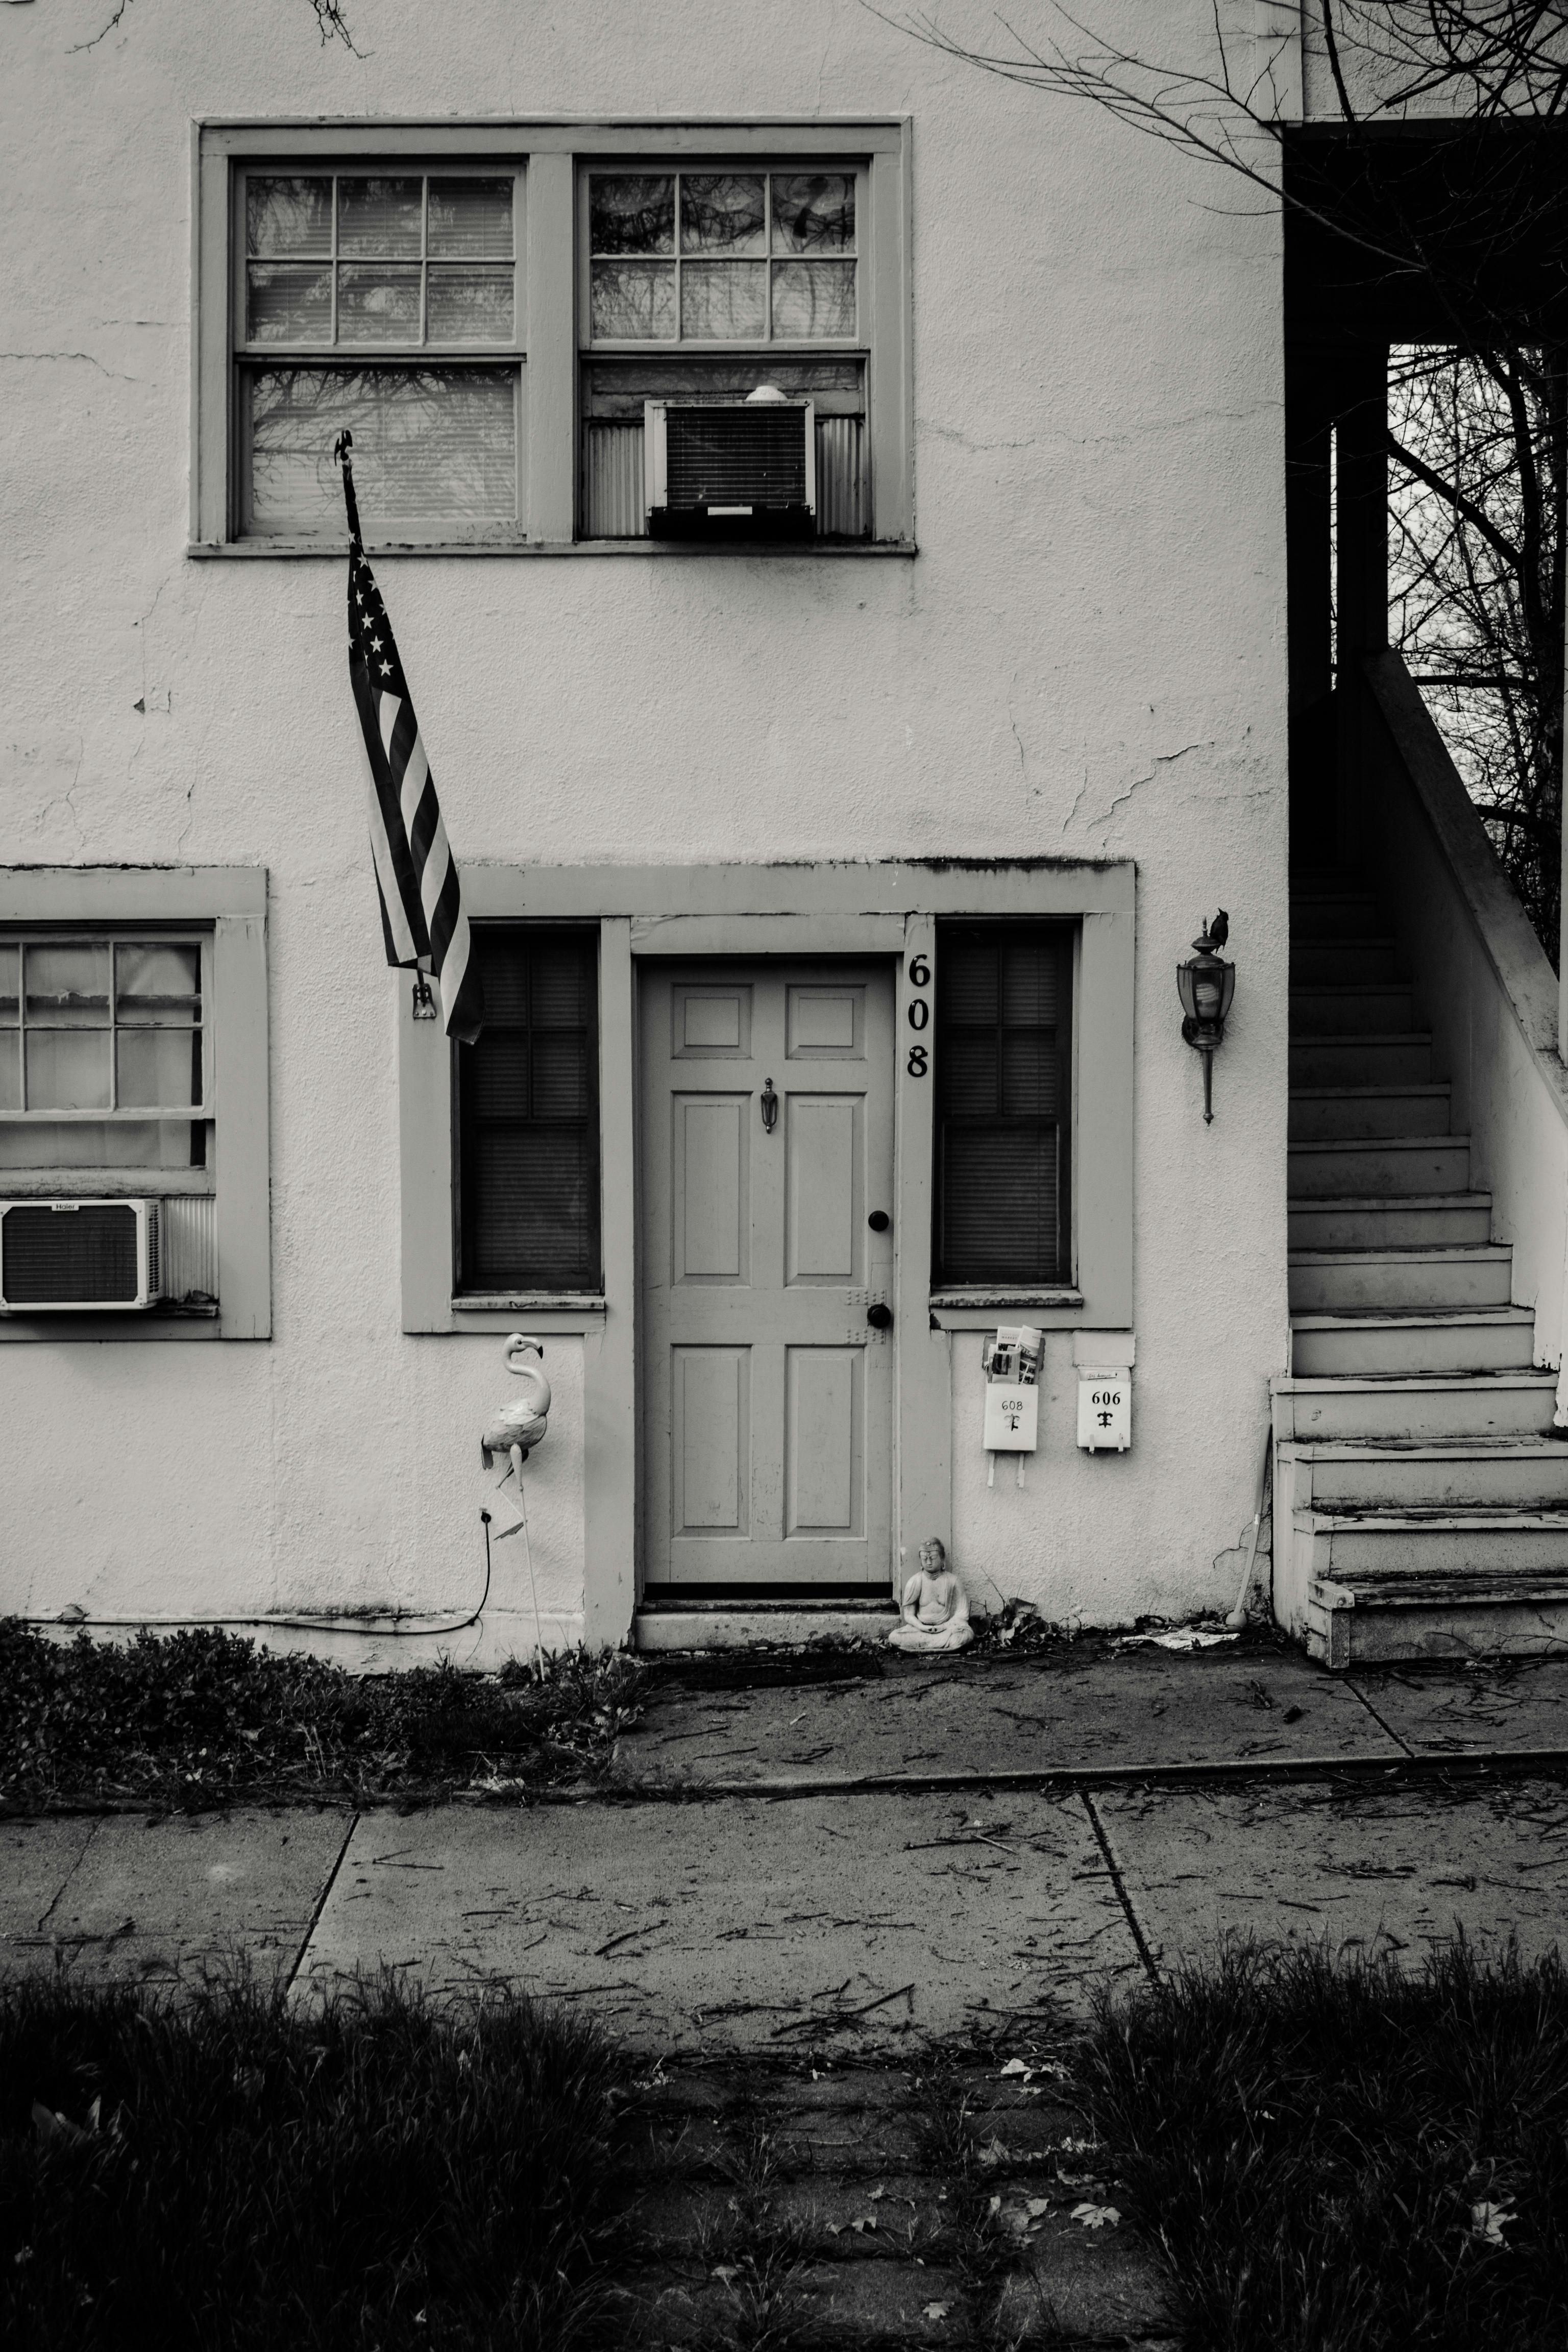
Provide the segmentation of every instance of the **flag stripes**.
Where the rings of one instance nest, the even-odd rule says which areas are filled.
[[[368,769],[372,850],[388,964],[430,972],[438,985],[447,1034],[472,1043],[482,1022],[482,996],[462,904],[458,874],[447,842],[437,792],[390,624],[363,550],[349,455],[353,436],[345,433],[338,443],[351,537],[348,591],[350,673]]]

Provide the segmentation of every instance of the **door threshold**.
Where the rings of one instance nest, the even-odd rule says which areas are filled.
[[[866,1600],[730,1601],[662,1601],[639,1606],[633,1619],[634,1643],[638,1652],[700,1652],[760,1646],[798,1648],[834,1638],[878,1643],[900,1614],[897,1605],[890,1596]]]

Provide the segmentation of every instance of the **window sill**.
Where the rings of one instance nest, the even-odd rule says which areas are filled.
[[[1001,1323],[1029,1323],[1043,1328],[1061,1328],[1084,1322],[1086,1316],[1084,1294],[1071,1287],[1012,1291],[979,1287],[932,1291],[930,1301],[932,1327],[955,1332],[993,1330]]]
[[[0,1315],[0,1344],[46,1342],[56,1346],[72,1341],[83,1342],[216,1339],[222,1337],[217,1303],[201,1306],[162,1304],[147,1309],[97,1312],[91,1309],[59,1309],[52,1311],[9,1310]]]
[[[144,1198],[211,1197],[216,1192],[214,1172],[210,1168],[115,1169],[57,1168],[0,1171],[0,1199],[64,1198]]]
[[[455,1294],[450,1301],[453,1312],[498,1311],[515,1313],[545,1310],[582,1312],[599,1315],[607,1312],[607,1299],[603,1293],[537,1290],[485,1294]]]
[[[581,540],[569,541],[441,542],[366,542],[366,554],[375,562],[389,557],[627,557],[664,560],[711,559],[725,556],[780,562],[877,558],[913,558],[920,551],[913,541],[813,542],[809,545],[734,541],[712,543],[646,540]],[[282,539],[187,543],[186,554],[193,561],[343,560],[347,552],[346,542]]]

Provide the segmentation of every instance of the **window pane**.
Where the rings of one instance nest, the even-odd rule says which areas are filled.
[[[0,1120],[0,1168],[178,1168],[202,1164],[193,1144],[205,1131],[188,1121],[141,1122]]]
[[[432,266],[428,272],[427,341],[432,343],[502,343],[511,341],[514,333],[513,268],[509,265],[500,268],[461,266]]]
[[[681,329],[683,336],[698,340],[758,339],[766,332],[765,263],[685,263],[681,274]]]
[[[30,1110],[109,1108],[110,1105],[110,1037],[107,1030],[42,1030],[29,1031],[26,1036],[27,1103]]]
[[[188,1026],[200,1018],[200,950],[194,946],[170,946],[139,943],[117,945],[114,952],[118,1022],[127,1024]]]
[[[1028,943],[1007,943],[1002,950],[1002,1019],[1007,1024],[1055,1026],[1058,1017],[1058,955],[1055,946]]]
[[[530,1108],[529,1079],[530,1055],[526,1033],[492,1033],[490,999],[487,989],[485,999],[485,1029],[470,1051],[466,1066],[466,1083],[470,1090],[472,1109],[480,1118],[527,1118]]]
[[[200,1101],[199,1038],[195,1031],[168,1029],[121,1030],[116,1040],[120,1108],[174,1108]]]
[[[676,331],[674,265],[595,261],[592,268],[591,301],[591,331],[595,340],[644,340],[672,339]]]
[[[542,944],[531,952],[532,1022],[535,1028],[580,1027],[589,1017],[587,1000],[592,992],[592,979],[582,948],[574,944],[563,947]]]
[[[428,184],[428,252],[433,256],[509,259],[513,254],[512,201],[514,183],[509,178],[483,180],[455,180],[432,177]]]
[[[19,1015],[19,948],[13,946],[0,946],[0,1024],[16,1024]]]
[[[484,1006],[484,1024],[481,1041],[492,1034],[499,1025],[525,1025],[528,1019],[528,961],[504,934],[499,939],[480,929],[474,933],[472,951],[478,956]]]
[[[14,1032],[0,1034],[0,1109],[19,1110],[21,1106],[20,1076],[20,1039]]]
[[[699,175],[687,173],[682,176],[680,196],[682,253],[762,253],[765,248],[764,182],[760,175]]]
[[[109,949],[107,945],[28,946],[26,953],[26,1021],[58,1025],[109,1027]]]
[[[346,425],[354,434],[355,479],[361,514],[369,529],[398,523],[515,529],[517,516],[516,369],[428,369],[395,367],[369,370],[326,368],[258,370],[249,379],[252,450],[251,510],[246,527],[254,533],[343,532],[342,478],[331,457],[334,437]]]
[[[806,339],[853,335],[856,330],[855,262],[776,262],[773,270],[773,333],[778,338]]]
[[[469,1154],[469,1189],[464,1221],[468,1280],[473,1286],[574,1286],[598,1281],[598,1268],[587,1253],[597,1245],[594,1141],[584,1129],[497,1129],[479,1130]]]
[[[1026,1032],[1005,1035],[1003,1042],[1003,1112],[1009,1117],[1054,1117],[1058,1108],[1058,1056],[1053,1034]]]
[[[584,1046],[580,1034],[535,1034],[532,1045],[532,1111],[535,1118],[580,1118],[588,1109]]]
[[[818,173],[792,175],[775,174],[773,180],[773,251],[792,254],[847,252],[855,248],[855,180],[853,174]]]
[[[997,1017],[997,950],[993,947],[980,945],[945,946],[937,977],[944,1024],[994,1024]]]
[[[594,175],[590,181],[590,223],[591,250],[597,254],[667,254],[674,251],[674,178],[645,175]]]
[[[345,343],[383,341],[407,344],[420,341],[421,274],[419,268],[389,268],[377,264],[351,264],[339,266],[339,341]]]
[[[247,250],[257,256],[330,256],[331,248],[331,183],[330,177],[248,177],[247,186]]]
[[[339,178],[339,252],[417,257],[422,252],[422,182],[418,177],[402,178]]]
[[[973,1129],[949,1128],[943,1136],[942,1273],[948,1282],[1021,1281],[1054,1277],[1059,1271],[1057,1188],[1058,1144],[1055,1129]]]
[[[251,263],[247,268],[247,340],[253,342],[283,342],[330,343],[331,337],[331,289],[330,269],[295,264]]]
[[[967,1033],[956,1031],[944,1036],[938,1066],[942,1108],[955,1115],[993,1117],[998,1112],[997,1049],[994,1033]]]

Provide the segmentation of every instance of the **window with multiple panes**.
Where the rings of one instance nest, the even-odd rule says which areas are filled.
[[[936,1203],[932,1279],[938,1286],[1060,1285],[1071,1280],[1070,1166],[1072,927],[1063,922],[1022,925],[941,926],[936,981]]]
[[[369,545],[486,549],[645,541],[660,468],[643,465],[647,404],[731,404],[771,385],[811,419],[791,465],[815,464],[815,499],[799,500],[792,535],[907,547],[910,527],[908,126],[875,119],[858,125],[735,126],[696,152],[687,125],[445,122],[292,126],[203,123],[198,133],[195,551],[303,551],[344,539],[336,436],[351,430],[361,513]]]
[[[52,935],[0,939],[0,1186],[7,1170],[188,1169],[206,1164],[210,1096],[204,966],[210,946],[200,936]]]
[[[240,174],[235,208],[240,245],[234,303],[240,458],[237,478],[239,537],[343,536],[342,479],[331,452],[339,432],[352,429],[357,497],[366,531],[405,540],[515,541],[521,531],[523,377],[521,220],[523,179],[520,171],[247,172]]]
[[[869,528],[865,474],[867,365],[860,228],[867,173],[859,168],[803,170],[794,165],[776,169],[630,170],[589,167],[583,173],[581,312],[584,321],[581,530],[590,539],[645,537],[645,404],[652,400],[734,402],[765,384],[814,404],[817,536],[857,539]]]
[[[485,1019],[479,1041],[458,1048],[458,1282],[460,1291],[481,1294],[529,1289],[597,1290],[601,1284],[597,1058],[597,930],[541,926],[476,925],[472,943],[484,992]]]

